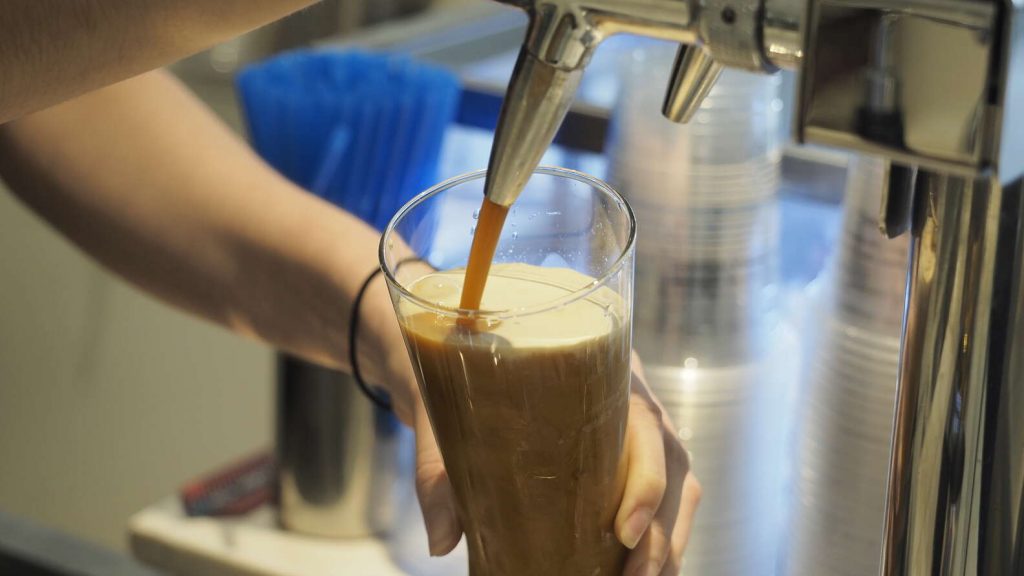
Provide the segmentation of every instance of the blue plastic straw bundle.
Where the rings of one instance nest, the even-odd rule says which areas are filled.
[[[238,74],[237,82],[253,145],[261,156],[292,181],[352,213],[381,230],[397,210],[414,195],[433,184],[437,178],[437,167],[445,131],[455,116],[461,91],[458,80],[451,72],[399,55],[375,54],[357,51],[303,51],[288,53],[250,67]]]

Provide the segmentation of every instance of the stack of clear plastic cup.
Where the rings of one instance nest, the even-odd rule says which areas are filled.
[[[823,281],[813,316],[816,326],[808,328],[809,351],[797,433],[797,471],[793,487],[791,530],[794,536],[786,558],[786,573],[795,576],[855,576],[878,574],[899,354],[899,340],[903,313],[908,252],[907,237],[885,240],[877,226],[885,168],[880,160],[856,158],[851,161],[846,190],[847,203],[839,256]]]
[[[779,235],[777,192],[781,177],[781,153],[779,123],[782,107],[775,77],[725,70],[690,124],[673,124],[660,115],[661,105],[676,49],[672,44],[644,42],[628,54],[623,84],[612,125],[609,147],[609,179],[629,201],[642,228],[637,250],[638,295],[635,316],[637,345],[646,360],[674,366],[691,356],[723,367],[747,361],[758,345],[755,327],[770,304],[777,278]]]
[[[746,364],[724,367],[704,366],[695,358],[685,361],[683,367],[648,366],[645,371],[649,383],[679,430],[680,437],[691,454],[693,468],[704,488],[702,503],[693,527],[682,574],[697,576],[769,576],[774,574],[783,539],[784,508],[782,487],[787,470],[786,424],[799,367],[798,338],[788,325],[780,323],[761,336],[775,343]]]
[[[609,149],[609,179],[631,204],[638,220],[637,271],[634,340],[652,387],[677,426],[705,491],[682,574],[701,576],[764,576],[774,574],[782,543],[784,513],[783,484],[789,466],[786,440],[790,422],[790,401],[799,373],[799,342],[777,309],[779,230],[778,197],[781,168],[779,79],[726,70],[689,125],[667,122],[660,111],[677,46],[666,43],[639,42],[624,63],[623,85],[613,120]]]

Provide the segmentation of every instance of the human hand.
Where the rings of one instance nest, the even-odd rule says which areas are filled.
[[[416,449],[416,491],[426,526],[431,556],[442,556],[450,552],[458,543],[462,535],[462,527],[457,518],[453,493],[413,370],[409,356],[385,282],[381,278],[369,287],[360,320],[368,326],[366,342],[359,342],[357,349],[367,351],[369,361],[365,363],[367,380],[387,391],[397,418],[414,430]],[[429,273],[434,271],[428,264],[420,262],[411,262],[407,265],[412,277]],[[402,243],[395,250],[408,259],[413,253]]]
[[[642,367],[635,353],[633,357],[629,414],[623,456],[627,464],[626,485],[614,526],[615,532],[620,541],[632,550],[626,564],[625,576],[678,575],[701,491],[698,481],[690,472],[689,458],[679,439],[675,428],[644,380]],[[447,554],[458,544],[463,531],[456,514],[453,493],[412,369],[403,340],[395,322],[389,365],[387,384],[396,412],[403,421],[414,429],[416,438],[416,488],[428,534],[430,553],[436,556]]]
[[[683,554],[690,535],[692,523],[701,495],[701,486],[691,471],[688,453],[680,442],[676,428],[646,383],[640,361],[633,353],[630,405],[625,442],[625,457],[627,461],[627,478],[623,499],[615,520],[615,532],[620,541],[631,549],[623,576],[676,576],[680,572]]]
[[[623,576],[676,576],[680,571],[682,559],[701,494],[701,485],[691,472],[688,454],[680,442],[676,429],[646,383],[640,363],[635,354],[633,361],[629,415],[624,446],[627,465],[626,485],[615,523],[615,532],[620,541],[631,549]],[[463,532],[455,512],[453,493],[422,401],[417,393],[413,399],[411,424],[416,432],[417,491],[427,528],[431,555],[444,555],[456,546]]]

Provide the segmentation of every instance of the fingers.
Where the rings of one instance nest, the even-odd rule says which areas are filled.
[[[667,472],[666,489],[660,506],[651,525],[629,557],[627,561],[625,574],[629,576],[658,576],[670,561],[675,560],[672,540],[676,535],[681,519],[685,520],[681,514],[684,496],[684,482],[689,470],[687,455],[679,442],[667,431],[660,439],[664,446],[665,462]]]
[[[661,422],[661,411],[642,394],[634,392],[631,396],[625,443],[627,463],[627,473],[622,502],[615,518],[615,532],[621,543],[632,549],[636,547],[656,516],[666,489],[666,462]]]
[[[690,536],[692,525],[701,497],[702,489],[696,477],[692,473],[687,475],[684,481],[681,502],[676,523],[670,541],[670,549],[669,556],[661,572],[661,576],[678,576],[682,567],[682,560]]]
[[[657,516],[637,546],[630,554],[626,564],[624,574],[628,576],[658,576],[667,562],[670,548],[669,533],[673,530],[676,519],[667,506],[663,506]]]
[[[626,444],[628,471],[623,501],[616,519],[616,532],[623,543],[632,549],[625,567],[625,576],[653,576],[678,574],[700,496],[700,485],[690,472],[689,458],[672,425],[637,370],[634,376]]]
[[[437,444],[424,409],[421,404],[415,417],[416,445],[416,489],[428,535],[429,548],[431,556],[442,556],[448,553],[458,544],[462,531],[456,515],[452,490]]]

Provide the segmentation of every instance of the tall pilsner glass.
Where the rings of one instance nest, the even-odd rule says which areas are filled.
[[[471,576],[584,576],[621,574],[627,550],[617,541],[612,528],[624,485],[623,447],[629,397],[635,220],[626,202],[605,183],[576,171],[541,167],[507,216],[479,311],[458,310],[463,277],[483,191],[484,171],[453,178],[418,196],[396,215],[381,238],[381,261],[429,416],[456,496],[458,516],[468,539]],[[408,264],[409,247],[430,265]]]

